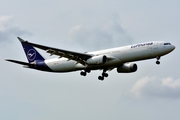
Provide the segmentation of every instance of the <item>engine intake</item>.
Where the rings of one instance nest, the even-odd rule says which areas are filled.
[[[89,64],[103,64],[107,62],[107,57],[104,55],[101,55],[97,56],[93,56],[93,57],[88,59],[86,62]]]
[[[137,68],[137,64],[131,63],[126,63],[121,66],[117,67],[117,72],[120,73],[127,73],[136,72],[138,67]]]

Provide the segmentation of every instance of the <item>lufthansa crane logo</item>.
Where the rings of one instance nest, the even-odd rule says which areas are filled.
[[[33,61],[35,59],[36,55],[36,51],[34,49],[30,49],[27,53],[27,56],[28,60]]]

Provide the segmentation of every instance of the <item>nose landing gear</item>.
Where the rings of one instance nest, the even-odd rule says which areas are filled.
[[[157,59],[156,64],[159,65],[160,63],[159,59],[160,61],[160,57],[158,56],[155,58]]]

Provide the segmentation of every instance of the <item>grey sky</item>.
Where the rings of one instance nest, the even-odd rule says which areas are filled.
[[[149,1],[139,0],[134,1],[132,0],[91,0],[87,1],[81,0],[68,0],[64,1],[58,0],[30,0],[32,1],[12,0],[1,1],[0,8],[0,49],[1,53],[0,57],[1,61],[0,66],[0,119],[5,120],[41,120],[39,119],[47,120],[51,119],[56,120],[62,119],[63,120],[101,120],[118,119],[131,120],[129,119],[138,120],[157,120],[162,119],[167,120],[171,119],[176,120],[180,119],[179,113],[180,109],[180,95],[179,58],[180,18],[179,14],[180,10],[180,2],[177,0],[153,0]],[[155,64],[156,59],[137,62],[138,66],[138,72],[130,74],[118,74],[115,69],[109,73],[109,77],[102,82],[97,80],[97,76],[101,75],[101,71],[95,71],[85,77],[80,76],[78,72],[57,74],[49,73],[26,69],[18,65],[10,63],[4,61],[4,59],[9,58],[26,61],[25,55],[20,43],[16,37],[19,36],[30,41],[54,47],[82,52],[126,45],[140,42],[160,40],[161,41],[168,41],[176,46],[176,50],[166,56],[162,57],[160,67]],[[42,52],[46,57],[46,52]]]

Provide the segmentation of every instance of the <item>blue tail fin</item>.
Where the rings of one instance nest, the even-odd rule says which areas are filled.
[[[26,43],[24,40],[18,37],[18,38],[20,41],[24,49],[24,51],[29,62],[30,64],[30,62],[34,62],[36,60],[45,60],[40,54],[34,47],[27,44]]]

